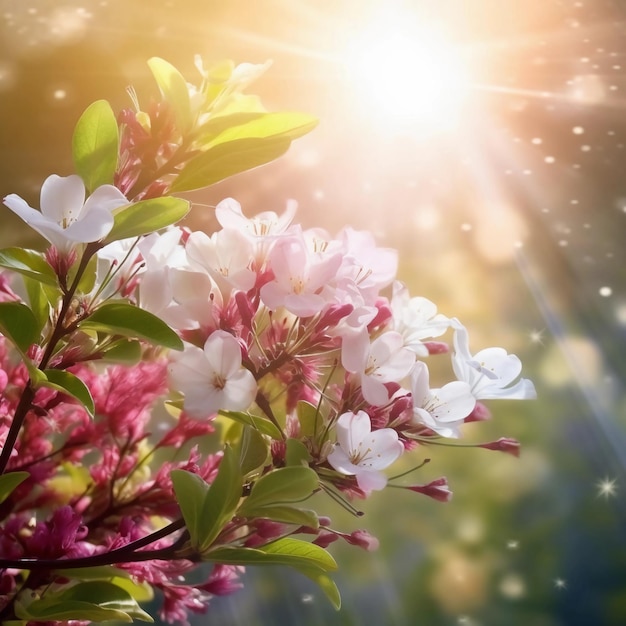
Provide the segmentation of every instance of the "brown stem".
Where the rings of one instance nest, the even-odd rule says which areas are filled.
[[[43,356],[39,364],[39,369],[45,369],[51,358],[58,342],[65,333],[64,320],[81,277],[85,270],[90,259],[99,247],[99,243],[89,243],[85,248],[73,282],[64,296],[56,325],[53,331]],[[26,416],[31,407],[35,394],[31,379],[26,385],[14,414],[0,457],[0,475],[4,473]]]
[[[184,544],[188,537],[185,533],[171,545],[164,548],[153,550],[137,551],[140,549],[183,528],[185,524],[183,519],[179,519],[153,533],[119,548],[103,553],[90,556],[65,559],[32,559],[28,558],[16,559],[0,559],[0,569],[12,568],[24,570],[36,570],[75,569],[127,562],[136,562],[157,559],[172,559],[179,548]]]

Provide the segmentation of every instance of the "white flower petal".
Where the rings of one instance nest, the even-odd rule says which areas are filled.
[[[85,201],[85,187],[81,178],[76,175],[71,175],[64,178],[54,174],[46,179],[41,187],[40,200],[41,214],[57,223],[61,223],[65,219],[78,219]]]

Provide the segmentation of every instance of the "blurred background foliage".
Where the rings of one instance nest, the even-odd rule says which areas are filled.
[[[216,225],[211,207],[224,197],[235,196],[249,215],[264,210],[282,211],[288,198],[298,200],[300,222],[334,232],[344,225],[373,231],[382,245],[400,249],[400,276],[415,294],[433,299],[445,315],[457,316],[469,327],[472,350],[499,345],[522,357],[525,376],[534,379],[540,399],[533,403],[490,402],[494,420],[466,426],[466,441],[479,442],[510,435],[523,443],[520,459],[480,449],[420,449],[414,458],[432,460],[413,477],[420,483],[446,474],[455,494],[447,505],[392,488],[359,505],[367,514],[357,520],[331,503],[325,503],[336,525],[348,531],[363,526],[380,538],[381,548],[373,554],[336,543],[331,549],[342,565],[337,578],[345,603],[337,614],[306,580],[278,569],[248,572],[244,591],[213,602],[208,617],[198,617],[197,623],[333,625],[450,625],[617,626],[626,622],[626,511],[624,505],[626,447],[624,225],[626,218],[626,178],[623,174],[626,137],[626,5],[608,0],[455,0],[398,2],[355,0],[162,0],[0,0],[0,191],[18,193],[38,207],[38,187],[49,173],[71,174],[70,137],[78,116],[93,99],[108,98],[116,110],[130,104],[124,88],[132,83],[144,100],[155,90],[145,63],[153,54],[167,59],[192,79],[196,52],[208,60],[273,61],[270,71],[252,87],[269,109],[306,111],[321,118],[319,129],[296,143],[281,160],[190,196],[197,204],[186,225],[210,231]],[[8,211],[2,213],[0,245],[42,245]],[[445,383],[450,372],[447,356],[432,357],[432,368]]]

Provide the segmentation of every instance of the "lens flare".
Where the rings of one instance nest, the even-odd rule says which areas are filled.
[[[467,98],[470,84],[469,70],[463,56],[461,48],[451,41],[437,24],[423,24],[412,27],[401,15],[395,15],[393,19],[375,20],[349,43],[344,57],[347,76],[360,108],[371,117],[378,116],[385,125],[399,126],[405,129],[430,133],[455,129]]]

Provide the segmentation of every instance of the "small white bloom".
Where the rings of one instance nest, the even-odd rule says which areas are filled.
[[[380,471],[391,465],[402,453],[404,449],[395,430],[388,428],[379,429],[372,432],[370,418],[363,410],[356,413],[348,412],[341,415],[337,420],[336,429],[337,443],[327,458],[331,466],[337,471],[345,475],[355,475],[359,486],[365,492],[383,489],[387,482],[386,476]]]
[[[410,297],[407,287],[399,281],[395,281],[393,287],[392,299],[390,303],[393,315],[393,329],[400,333],[404,338],[405,346],[418,356],[423,357],[428,356],[428,350],[422,340],[442,336],[450,326],[450,320],[442,314],[438,314],[436,304],[423,297]]]
[[[389,402],[389,395],[384,383],[399,382],[409,374],[415,362],[415,355],[409,350],[403,347],[403,337],[395,331],[387,331],[370,343],[369,336],[366,332],[359,333],[343,341],[341,359],[345,369],[360,376],[361,388],[364,399],[369,403],[375,406],[381,406]]]
[[[98,186],[85,202],[85,189],[82,179],[76,175],[61,177],[57,175],[51,175],[43,183],[40,196],[41,211],[32,208],[19,195],[11,194],[4,198],[4,204],[59,250],[66,253],[78,244],[98,241],[103,238],[111,231],[114,221],[112,213],[114,209],[126,205],[128,201],[119,189],[111,185]]]
[[[484,349],[473,355],[469,352],[469,342],[467,330],[457,320],[453,320],[454,336],[454,353],[452,359],[453,369],[458,379],[466,382],[470,385],[473,396],[477,399],[536,399],[536,393],[533,383],[527,379],[520,379],[514,383],[520,374],[522,366],[521,362],[516,355],[509,355],[503,348],[495,347]]]
[[[257,385],[253,375],[249,370],[242,368],[242,358],[240,345],[236,338],[226,331],[218,330],[209,335],[203,349],[187,344],[183,353],[173,354],[169,370],[170,380],[174,389],[184,393],[184,410],[194,417],[208,417],[221,410],[241,411],[248,409],[256,397]]]
[[[469,386],[466,382],[458,381],[451,382],[438,389],[429,389],[429,372],[425,362],[417,361],[411,375],[411,387],[413,402],[414,419],[441,435],[447,437],[459,437],[458,428],[474,408],[476,401],[472,394]]]
[[[213,233],[210,237],[205,233],[200,231],[192,232],[187,241],[185,249],[191,268],[208,272],[217,282],[239,290],[246,291],[254,287],[256,280],[256,273],[251,267],[253,263],[253,244],[244,234],[237,230],[230,228]]]

